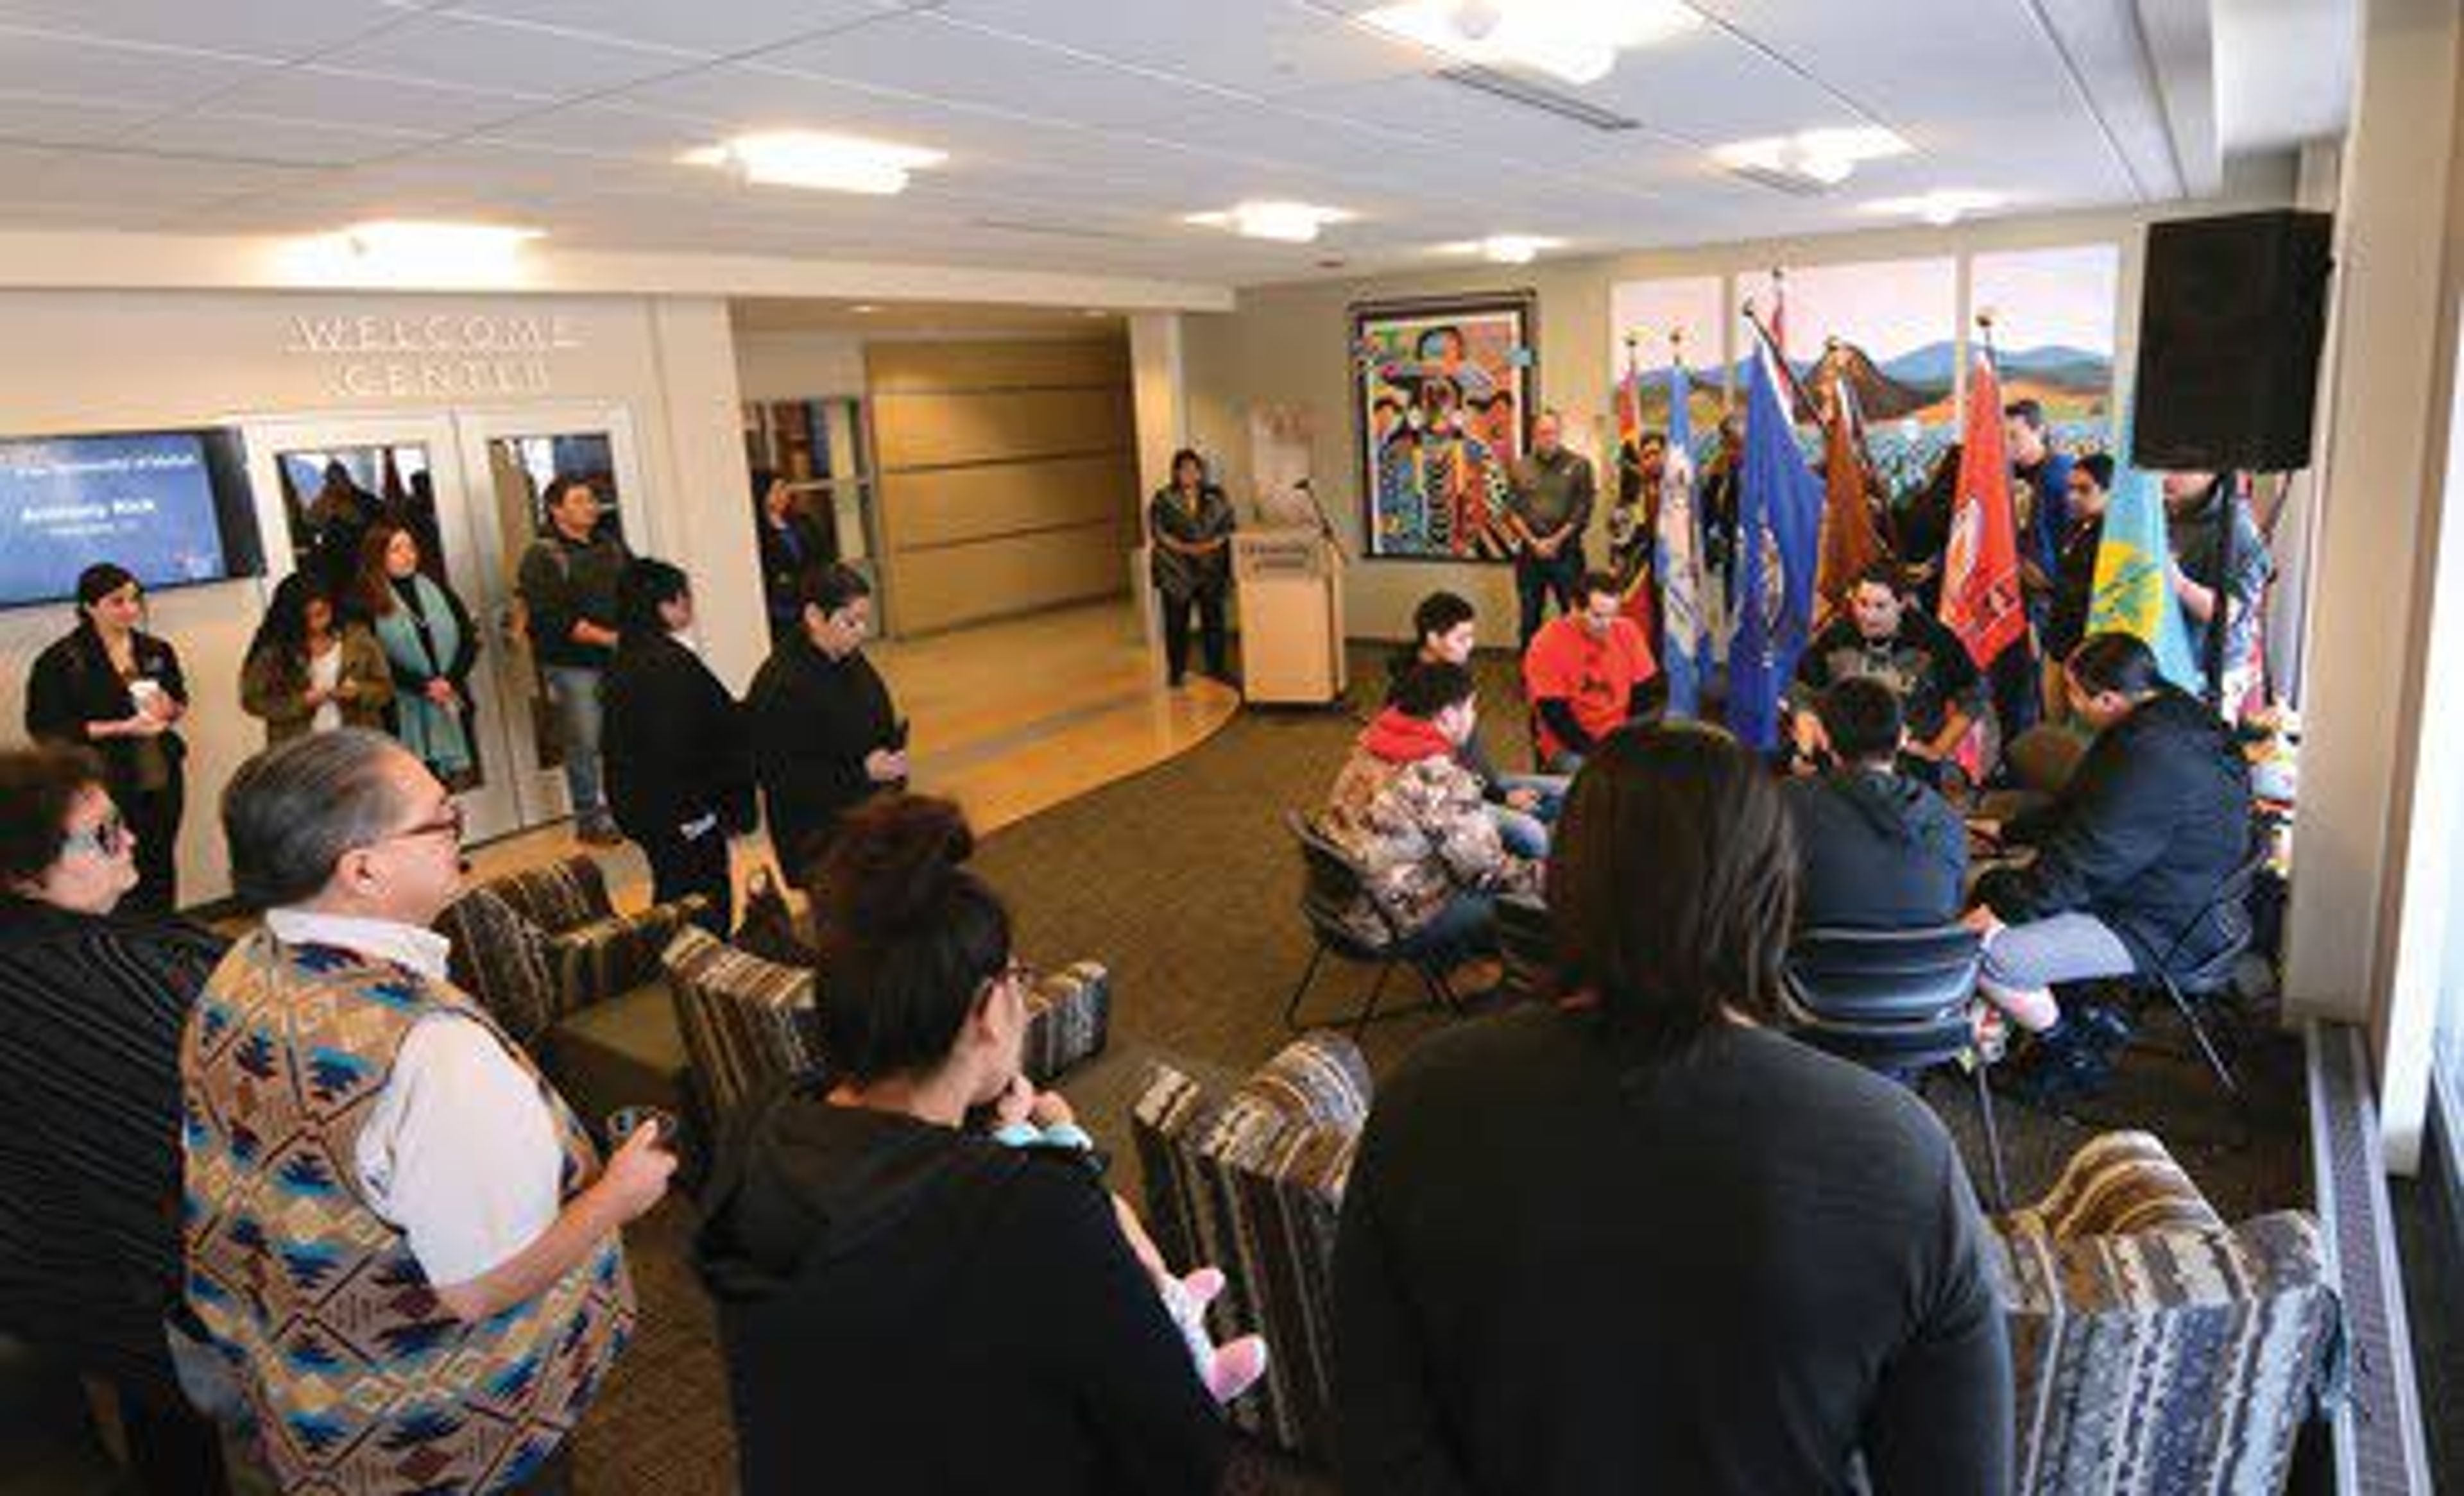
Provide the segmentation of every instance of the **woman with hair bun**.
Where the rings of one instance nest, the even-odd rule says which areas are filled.
[[[893,795],[850,813],[816,879],[820,1045],[831,1068],[757,1108],[715,1179],[696,1252],[718,1309],[747,1496],[807,1489],[816,1479],[848,1490],[1194,1493],[1214,1491],[1226,1457],[1222,1423],[1172,1317],[1082,1148],[1012,1145],[968,1130],[970,1112],[1045,1100],[1019,1092],[1030,972],[1012,956],[1010,917],[992,889],[966,867],[973,837],[957,807],[944,801]],[[1038,1122],[1054,1131],[1067,1118],[1045,1103]]]

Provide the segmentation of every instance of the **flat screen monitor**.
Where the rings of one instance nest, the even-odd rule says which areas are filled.
[[[261,553],[239,436],[228,428],[0,439],[0,608],[56,603],[73,597],[78,573],[94,562],[110,561],[131,571],[149,591],[216,582],[261,572]]]

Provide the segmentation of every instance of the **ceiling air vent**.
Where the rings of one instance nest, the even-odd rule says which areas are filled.
[[[1803,175],[1756,165],[1731,165],[1725,168],[1732,175],[1767,187],[1800,197],[1815,198],[1825,196],[1832,190],[1832,186]]]
[[[1519,105],[1538,110],[1610,134],[1639,129],[1639,121],[1498,69],[1475,65],[1462,65],[1440,70],[1435,77]]]

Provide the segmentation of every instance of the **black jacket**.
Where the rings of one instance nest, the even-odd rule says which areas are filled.
[[[867,774],[864,761],[872,751],[895,746],[899,728],[886,685],[861,651],[832,661],[800,628],[780,641],[756,676],[747,697],[756,772],[767,807],[774,843],[791,859],[810,856],[833,830],[840,816],[880,788]]]
[[[127,686],[113,668],[99,638],[82,626],[46,648],[33,663],[26,685],[25,724],[29,736],[40,741],[92,747],[103,763],[107,787],[124,805],[138,780],[138,739],[118,737],[93,741],[85,736],[88,722],[122,720],[134,715],[136,707]],[[134,657],[140,675],[153,680],[184,706],[189,698],[177,653],[167,642],[141,631],[133,637]],[[174,777],[187,750],[176,730],[167,730],[156,738]]]
[[[750,831],[756,818],[750,740],[741,708],[697,655],[671,638],[658,635],[621,644],[602,684],[604,721],[601,749],[609,807],[620,827],[636,842],[671,835],[685,824],[715,813],[731,832]]]
[[[2167,687],[2096,737],[2057,800],[2040,815],[2016,819],[2005,829],[2007,839],[2037,847],[2032,863],[1991,870],[1979,883],[1976,894],[2005,921],[2019,922],[2075,911],[2090,913],[2113,929],[2132,952],[2142,972],[2153,972],[2185,930],[2189,935],[2167,964],[2173,976],[2188,976],[2246,941],[2248,924],[2242,910],[2203,911],[2252,847],[2252,796],[2248,767],[2216,716],[2185,693]]]
[[[1360,1496],[1579,1496],[1604,1492],[1812,1496],[1851,1490],[1852,1452],[1861,1450],[1881,1496],[1970,1496],[2011,1489],[2012,1386],[2003,1315],[1982,1248],[1985,1227],[1951,1138],[1908,1090],[1768,1030],[1721,1029],[1672,1059],[1632,1056],[1577,1014],[1529,1006],[1460,1026],[1419,1044],[1375,1098],[1344,1194],[1333,1269],[1343,1489]]]
[[[750,1496],[810,1491],[1188,1496],[1214,1491],[1227,1453],[1223,1427],[1153,1285],[1128,1249],[1106,1194],[1080,1154],[1019,1149],[902,1115],[829,1105],[815,1089],[778,1094],[755,1113],[714,1181],[697,1244],[698,1266],[715,1300],[735,1410],[742,1488]]]
[[[780,629],[801,618],[802,607],[797,590],[803,573],[839,560],[833,540],[818,520],[801,510],[790,510],[785,527],[775,525],[765,512],[756,519],[768,616]]]
[[[1799,928],[1921,929],[1947,925],[1960,914],[1968,859],[1966,825],[1940,794],[1903,775],[1850,769],[1788,781],[1783,788],[1796,830],[1802,869],[1796,916]]]
[[[632,555],[614,531],[604,524],[586,542],[574,542],[552,526],[524,552],[517,569],[517,589],[526,612],[526,630],[535,658],[542,665],[604,670],[613,649],[576,641],[571,634],[576,624],[584,621],[612,629],[616,627],[616,593],[619,580]]]
[[[196,927],[174,921],[69,913],[36,903],[0,895],[0,1091],[9,1097],[9,1117],[0,1133],[0,1328],[59,1353],[80,1368],[166,1390],[172,1386],[163,1319],[177,1300],[183,1256],[177,1206],[181,1188],[179,1048],[189,1008],[228,942]]]

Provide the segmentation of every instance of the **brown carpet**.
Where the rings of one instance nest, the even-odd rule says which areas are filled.
[[[1278,818],[1284,809],[1314,806],[1339,766],[1356,724],[1345,712],[1250,711],[1196,752],[1014,825],[987,840],[978,865],[1011,902],[1026,956],[1046,965],[1085,956],[1107,961],[1116,982],[1112,1047],[1064,1084],[1100,1139],[1115,1146],[1116,1188],[1138,1200],[1134,1153],[1126,1147],[1128,1106],[1150,1060],[1158,1056],[1212,1076],[1231,1076],[1264,1062],[1287,1036],[1280,1013],[1310,948],[1293,905],[1298,871]],[[2100,1127],[2147,1127],[2166,1138],[2228,1220],[2306,1201],[2298,1045],[2267,1033],[2236,1056],[2254,1098],[2246,1132],[2169,1021],[2156,1020],[2091,1119],[2062,1120],[2010,1104],[1997,1109],[2013,1197],[2022,1201],[2048,1188],[2064,1159]],[[688,1229],[671,1206],[631,1241],[645,1312],[643,1335],[580,1443],[586,1495],[731,1490],[722,1379],[711,1351],[707,1305],[677,1259]],[[1332,1481],[1270,1451],[1245,1450],[1232,1487],[1242,1492],[1331,1493]],[[1971,1094],[1947,1075],[1928,1089],[1983,1186],[1985,1155]],[[1446,1019],[1423,1014],[1374,1026],[1364,1046],[1379,1074]],[[1348,1010],[1365,989],[1366,975],[1330,963],[1311,997],[1311,1013]],[[1511,701],[1510,666],[1484,661],[1485,701]],[[1489,741],[1503,762],[1529,755],[1522,733],[1492,722]],[[1354,662],[1356,680],[1375,665],[1366,655]]]
[[[1089,956],[1109,963],[1116,984],[1112,1047],[1065,1084],[1099,1139],[1115,1147],[1117,1189],[1139,1199],[1125,1114],[1149,1060],[1161,1055],[1210,1076],[1230,1076],[1264,1062],[1287,1037],[1280,1013],[1309,949],[1293,903],[1298,874],[1279,813],[1315,804],[1341,762],[1355,726],[1343,712],[1247,712],[1198,751],[1019,824],[987,840],[979,865],[1013,904],[1024,955],[1046,965]],[[578,1442],[579,1488],[587,1496],[732,1492],[734,1453],[710,1310],[686,1260],[692,1228],[687,1206],[671,1201],[628,1236],[643,1312],[640,1334]],[[2156,1047],[2179,1040],[2169,1023],[2157,1023],[2099,1108],[2097,1125],[2147,1127],[2167,1138],[2228,1220],[2305,1201],[2299,1046],[2269,1033],[2238,1056],[2255,1099],[2247,1136],[2196,1062]],[[2041,1192],[2093,1127],[2008,1106],[1999,1109],[2012,1191],[2020,1201]],[[1231,1488],[1242,1493],[1325,1493],[1335,1489],[1329,1478],[1265,1450],[1244,1450]],[[1981,1182],[1985,1162],[1970,1095],[1946,1078],[1929,1091]],[[1376,1025],[1365,1046],[1379,1074],[1445,1019],[1424,1014]],[[1330,963],[1312,998],[1311,1012],[1341,1011],[1358,1001],[1366,976]],[[1529,754],[1508,711],[1493,711],[1489,743],[1503,763]],[[1509,665],[1485,660],[1485,701],[1513,700]],[[1363,653],[1354,677],[1368,681],[1376,664]],[[2,1470],[21,1450],[0,1448]]]

